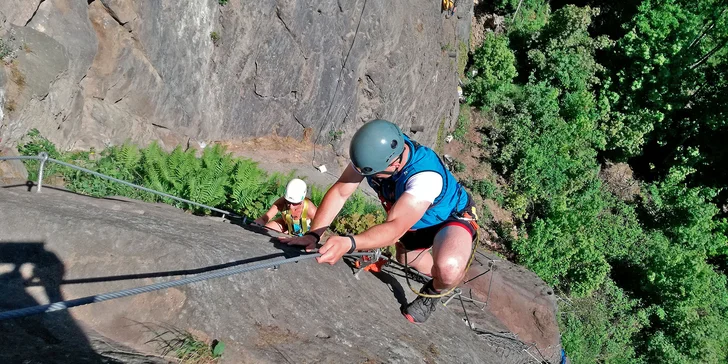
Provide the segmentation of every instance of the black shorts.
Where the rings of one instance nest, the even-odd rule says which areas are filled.
[[[440,230],[448,226],[460,226],[466,229],[470,234],[473,240],[475,240],[477,229],[477,222],[473,220],[467,220],[453,216],[451,216],[441,223],[433,226],[416,230],[411,230],[406,233],[400,238],[399,243],[408,251],[428,249],[434,244],[435,237]],[[469,203],[462,212],[469,212],[474,205],[474,202],[469,197]],[[467,216],[467,218],[473,218],[473,216]]]

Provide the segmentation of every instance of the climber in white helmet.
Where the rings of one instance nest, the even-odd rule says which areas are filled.
[[[273,230],[292,235],[301,236],[309,231],[311,221],[315,216],[317,208],[311,200],[306,198],[307,188],[305,181],[296,178],[290,181],[287,185],[285,195],[276,200],[269,210],[263,215],[254,221],[256,224],[263,225]],[[273,218],[280,213],[280,217],[273,219]]]

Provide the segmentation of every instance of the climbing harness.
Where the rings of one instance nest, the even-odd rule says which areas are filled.
[[[429,281],[433,277],[424,274],[411,267],[407,263],[407,253],[405,250],[405,260],[404,264],[398,262],[391,257],[381,254],[381,248],[373,251],[374,255],[364,256],[352,263],[355,270],[355,277],[358,277],[361,271],[380,272],[384,266],[392,264],[398,265],[402,267],[404,271],[404,277],[410,290],[417,295],[428,298],[441,298],[450,294],[456,290],[456,286],[443,293],[432,295],[419,292],[412,285],[410,278],[410,274],[416,274]],[[477,214],[473,205],[470,212],[463,212],[459,215],[453,215],[459,220],[470,224],[475,231],[475,235],[472,241],[473,246],[465,271],[469,269],[474,259],[477,248],[477,243],[479,239],[479,227],[477,224]],[[413,261],[418,259],[421,255],[430,249],[422,249]]]
[[[281,213],[283,218],[287,225],[288,233],[292,235],[302,236],[304,234],[309,231],[310,220],[309,220],[307,215],[308,207],[308,200],[304,199],[303,202],[303,210],[301,215],[299,219],[295,220],[293,218],[290,208],[286,210]]]

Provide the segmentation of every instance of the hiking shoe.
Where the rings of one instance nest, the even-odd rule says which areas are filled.
[[[439,299],[420,296],[418,296],[415,300],[410,303],[402,310],[402,314],[411,322],[417,324],[425,322],[436,309]],[[433,295],[441,293],[434,289],[432,279],[421,288],[420,292],[424,294]]]

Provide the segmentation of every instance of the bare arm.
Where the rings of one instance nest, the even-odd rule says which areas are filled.
[[[321,204],[316,210],[315,216],[312,220],[311,227],[311,231],[321,236],[331,223],[340,211],[346,201],[354,192],[358,187],[364,177],[359,174],[349,165],[338,179],[325,194]],[[279,240],[286,243],[294,245],[303,245],[310,246],[312,241],[313,237],[280,238]]]
[[[431,205],[429,201],[419,199],[408,193],[404,193],[391,208],[388,214],[387,221],[379,225],[373,227],[358,235],[354,236],[356,243],[357,250],[369,250],[389,246],[407,232],[424,214]],[[325,245],[319,250],[323,255],[316,259],[321,263],[335,264],[351,247],[351,240],[347,237],[334,236],[328,239]]]
[[[317,210],[315,219],[312,222],[312,230],[316,230],[317,233],[322,234],[324,230],[328,227],[341,210],[346,201],[356,190],[364,177],[358,174],[349,164],[340,177],[325,194],[320,207]]]
[[[283,203],[283,197],[280,197],[280,198],[276,200],[269,210],[263,215],[257,219],[256,218],[255,223],[261,225],[265,225],[271,219],[276,216],[276,214],[280,211],[280,207]]]
[[[384,223],[374,226],[358,235],[354,236],[357,246],[357,250],[369,250],[389,246],[397,240],[409,230],[413,225],[419,221],[431,205],[430,201],[420,200],[408,193],[404,193],[391,208],[388,214],[387,219]]]

